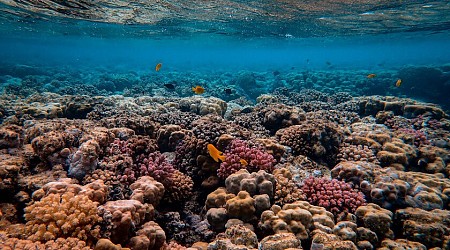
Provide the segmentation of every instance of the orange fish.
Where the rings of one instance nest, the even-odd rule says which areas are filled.
[[[203,87],[197,85],[196,87],[192,87],[193,92],[196,94],[203,94],[205,90]]]
[[[375,78],[376,76],[376,74],[371,74],[367,75],[367,78],[372,79],[370,78]]]
[[[222,155],[223,153],[217,149],[214,145],[210,144],[208,144],[207,147],[209,153],[212,158],[217,162],[219,162],[219,160],[223,161],[225,160],[225,156]]]
[[[402,80],[400,79],[398,79],[395,84],[396,87],[400,87],[402,83]]]
[[[161,69],[162,65],[162,63],[158,63],[155,68],[155,69],[157,72]]]
[[[240,163],[244,166],[247,166],[248,164],[248,162],[244,159],[240,159]]]

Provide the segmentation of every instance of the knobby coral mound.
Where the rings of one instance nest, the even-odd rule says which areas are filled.
[[[313,120],[313,122],[304,122],[299,125],[295,125],[284,129],[278,130],[276,134],[282,144],[292,148],[293,153],[297,155],[301,154],[310,157],[315,160],[321,162],[331,165],[335,164],[340,145],[343,139],[344,133],[342,129],[333,123],[328,122],[324,120]]]
[[[54,240],[60,237],[74,237],[84,241],[92,241],[100,237],[100,227],[101,217],[97,215],[97,203],[90,200],[88,196],[84,195],[76,195],[73,193],[69,192],[62,194],[50,194],[40,200],[33,203],[25,208],[26,232],[29,236],[28,239],[35,241],[45,241]]]

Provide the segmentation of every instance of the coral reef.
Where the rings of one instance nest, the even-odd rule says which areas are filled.
[[[0,248],[7,249],[304,249],[448,249],[450,245],[449,217],[450,195],[450,121],[443,109],[435,105],[393,96],[357,96],[359,89],[377,91],[377,85],[362,75],[349,82],[344,69],[333,76],[323,72],[296,72],[276,74],[241,72],[235,75],[220,74],[204,81],[205,95],[191,97],[190,86],[203,76],[197,73],[181,81],[182,73],[143,75],[132,73],[86,77],[86,75],[49,77],[19,76],[21,89],[12,85],[4,90],[19,95],[1,96],[0,104]],[[207,151],[210,143],[223,153],[224,159],[216,162]],[[62,82],[76,79],[96,82],[69,87]],[[268,91],[264,81],[276,81],[274,94],[259,95]],[[179,77],[173,90],[161,86],[161,82],[170,82]],[[59,95],[78,91],[106,96]],[[44,86],[58,93],[30,93]],[[385,88],[399,95],[403,89]],[[390,81],[389,77],[380,75],[380,81]],[[229,88],[232,94],[226,94],[224,88]]]

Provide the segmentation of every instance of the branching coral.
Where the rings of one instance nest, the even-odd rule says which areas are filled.
[[[25,208],[26,229],[30,240],[35,240],[44,241],[53,240],[59,237],[75,237],[85,241],[90,241],[100,237],[100,229],[98,225],[102,220],[97,214],[97,203],[92,201],[85,195],[75,195],[70,192],[62,194],[51,194],[43,198],[39,201],[33,203]]]
[[[251,172],[260,170],[264,170],[268,172],[272,172],[275,161],[272,155],[269,154],[254,146],[252,148],[247,142],[240,140],[236,139],[231,141],[224,153],[225,161],[221,163],[217,173],[220,178],[225,178],[241,169],[246,169]]]
[[[166,189],[165,196],[169,201],[179,201],[188,198],[192,190],[193,186],[193,181],[189,176],[184,174],[180,171],[174,168],[172,164],[168,162],[165,156],[158,152],[155,152],[148,155],[148,157],[140,159],[139,162],[141,162],[139,171],[138,176],[151,176],[157,181],[163,184],[165,189]]]
[[[364,194],[353,189],[350,184],[334,179],[330,180],[325,178],[320,178],[310,177],[305,179],[303,184],[302,189],[308,201],[312,204],[324,207],[329,211],[336,215],[342,212],[347,212],[352,213],[360,206],[365,205]]]

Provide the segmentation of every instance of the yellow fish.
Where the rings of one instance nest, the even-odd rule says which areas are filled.
[[[158,63],[155,68],[155,69],[157,72],[161,69],[162,65],[162,63]]]
[[[402,83],[402,80],[400,79],[398,79],[395,84],[396,87],[400,87]]]
[[[225,161],[225,156],[222,155],[223,153],[217,149],[214,145],[210,144],[208,144],[207,147],[209,153],[212,158],[217,162],[219,162],[219,160],[224,161]]]
[[[196,87],[192,87],[193,92],[196,94],[203,94],[205,90],[203,87],[197,85]]]
[[[370,74],[366,76],[368,77],[367,78],[371,79],[372,78],[376,77],[376,74]]]
[[[247,166],[248,164],[248,162],[244,159],[240,159],[240,163],[244,166]]]

